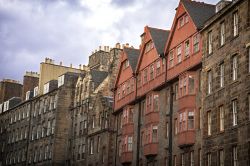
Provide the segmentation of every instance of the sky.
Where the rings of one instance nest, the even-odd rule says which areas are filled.
[[[61,60],[64,65],[68,66],[72,63],[74,67],[78,67],[80,63],[87,65],[88,61],[88,57],[93,50],[98,49],[99,45],[104,45],[114,47],[117,42],[122,43],[128,43],[138,49],[140,42],[140,37],[146,25],[153,27],[170,30],[175,13],[175,9],[178,5],[178,0],[0,0],[0,80],[5,78],[21,80],[26,71],[32,71],[39,72],[40,63],[47,57],[54,60],[57,65]],[[202,0],[207,3],[216,4],[219,0]]]

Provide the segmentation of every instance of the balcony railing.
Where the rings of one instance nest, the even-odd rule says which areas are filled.
[[[195,131],[193,130],[189,130],[187,131],[183,131],[185,132],[178,133],[178,146],[181,147],[190,146],[194,144],[195,142]]]
[[[130,152],[122,152],[121,157],[121,163],[131,163],[133,159],[133,155],[132,151],[128,151]]]
[[[149,143],[144,145],[143,151],[145,156],[150,156],[157,155],[158,151],[158,142],[156,143]]]

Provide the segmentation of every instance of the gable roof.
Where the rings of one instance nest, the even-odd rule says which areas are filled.
[[[125,47],[124,50],[127,55],[128,60],[133,72],[135,72],[136,67],[140,53],[140,50],[139,49],[129,48]]]
[[[203,26],[206,21],[215,14],[215,9],[216,9],[215,5],[209,4],[202,2],[198,2],[190,0],[181,0],[181,2],[188,13],[193,21],[196,27],[200,30]]]
[[[90,74],[92,78],[92,80],[95,84],[95,87],[98,87],[108,75],[108,72],[104,71],[94,70],[90,70]]]
[[[159,54],[165,53],[164,52],[164,48],[168,38],[170,31],[168,30],[159,29],[150,27],[148,27],[150,33],[154,44],[156,49],[158,53]]]

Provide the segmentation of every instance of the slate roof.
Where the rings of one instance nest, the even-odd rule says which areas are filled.
[[[203,2],[199,2],[188,0],[181,0],[182,3],[192,19],[194,23],[198,29],[202,29],[203,26],[206,21],[215,14],[216,5],[207,4]]]
[[[104,80],[108,75],[108,72],[104,71],[92,70],[90,70],[90,74],[92,78],[92,80],[95,84],[95,88],[99,86]]]
[[[170,31],[166,30],[159,29],[150,27],[148,27],[153,41],[155,47],[158,53],[159,54],[165,53],[164,52],[164,48],[168,38]]]
[[[136,68],[138,60],[140,54],[140,50],[138,49],[130,48],[126,48],[125,46],[124,51],[126,52],[129,62],[130,65],[133,71],[134,72]]]

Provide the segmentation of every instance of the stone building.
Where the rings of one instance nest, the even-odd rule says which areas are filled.
[[[202,89],[203,94],[202,98],[204,102],[202,107],[203,117],[203,157],[204,165],[210,166],[215,165],[226,165],[231,166],[244,165],[250,165],[250,104],[250,64],[249,66],[250,58],[250,0],[236,0],[231,2],[221,1],[216,5],[216,14],[210,19],[207,22],[201,33],[203,37],[203,68],[202,66],[203,73],[202,84],[204,85]]]
[[[7,79],[3,79],[0,83],[0,103],[2,103],[8,100],[13,97],[22,97],[22,86],[23,88],[22,84],[15,80]]]
[[[117,73],[116,71],[119,58],[121,50],[117,44],[116,47],[111,49],[106,46],[104,50],[100,50],[93,53],[89,58],[88,71],[84,77],[79,77],[76,86],[75,90],[74,105],[71,111],[72,123],[71,137],[69,141],[70,142],[68,163],[70,165],[96,165],[97,163],[105,165],[112,165],[112,151],[110,146],[113,141],[109,141],[111,140],[113,135],[112,126],[111,122],[112,116],[110,115],[112,106],[109,104],[113,102],[112,94],[113,95],[112,91],[111,91],[113,83]],[[100,153],[95,150],[90,152],[91,149],[97,146],[92,144],[97,142],[97,139],[102,139],[100,146],[105,149],[102,149],[103,155],[101,160]],[[100,114],[106,118],[107,118],[108,125],[106,126],[98,125],[98,117],[92,117],[96,114]],[[90,144],[94,146],[94,147],[90,148]],[[93,127],[93,124],[97,124]],[[106,110],[106,112],[102,111]]]

